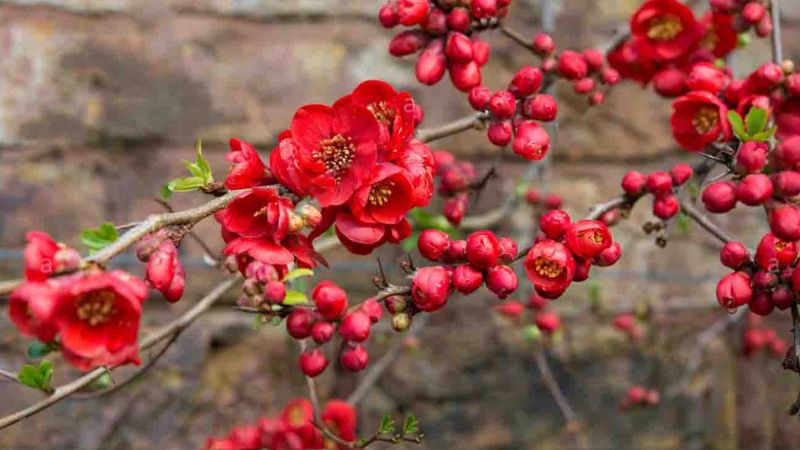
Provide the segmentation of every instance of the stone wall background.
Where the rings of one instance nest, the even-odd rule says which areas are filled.
[[[229,136],[252,140],[265,152],[300,104],[333,101],[363,79],[380,78],[411,91],[426,111],[426,127],[469,113],[464,97],[446,83],[426,89],[413,82],[413,63],[391,59],[384,50],[392,33],[379,27],[373,18],[382,0],[7,0],[0,4],[0,276],[17,277],[25,230],[41,228],[74,245],[81,230],[108,220],[123,224],[160,209],[152,200],[163,182],[180,174],[179,159],[192,157],[194,139],[201,138],[219,173]],[[630,222],[614,230],[625,251],[620,265],[599,272],[595,283],[574,287],[556,306],[568,319],[567,330],[548,355],[561,385],[582,419],[591,448],[800,448],[798,423],[784,413],[798,391],[797,378],[781,372],[777,359],[741,359],[736,334],[723,335],[711,345],[689,393],[655,411],[623,415],[616,411],[617,400],[632,382],[664,387],[679,379],[686,347],[698,331],[725,314],[714,306],[713,285],[722,272],[713,241],[696,228],[678,234],[661,250],[637,227],[648,219],[647,205],[641,205]],[[296,348],[281,331],[266,326],[253,331],[251,320],[222,305],[185,333],[146,379],[104,399],[66,402],[0,433],[0,448],[179,449],[200,447],[205,437],[278,410],[289,399],[307,394],[295,368]],[[370,433],[383,413],[414,411],[422,422],[426,449],[479,449],[570,448],[574,445],[518,331],[485,313],[493,300],[479,296],[454,300],[445,312],[434,316],[419,338],[419,348],[402,356],[368,397],[363,410],[364,434]],[[666,167],[687,155],[675,152],[667,129],[668,103],[632,84],[617,88],[603,107],[590,109],[565,86],[558,88],[562,121],[554,134],[554,162],[540,184],[567,197],[566,209],[575,214],[617,193],[620,176],[631,168],[646,171]],[[639,5],[639,0],[561,0],[557,16],[557,42],[565,48],[599,42]],[[488,209],[525,165],[506,157],[473,132],[436,143],[485,168],[498,163],[506,181],[495,181],[474,212]],[[643,344],[631,348],[604,321],[586,313],[598,294],[601,305],[653,305],[658,326]],[[187,299],[172,307],[155,298],[147,304],[146,331],[180,313],[222,276],[201,266],[199,249],[190,241],[184,250],[191,269]],[[347,286],[354,300],[367,296],[374,262],[334,250],[328,254],[335,270],[318,272],[318,279],[333,278]],[[528,57],[500,36],[487,34],[495,55],[485,71],[488,86],[499,88]],[[0,320],[0,365],[7,369],[21,366],[25,347],[3,314]],[[753,211],[740,211],[718,222],[752,246],[765,228]],[[800,57],[800,3],[784,0],[786,56]],[[513,26],[531,36],[541,13],[536,0],[516,0]],[[13,411],[39,398],[37,393],[2,382],[0,412]],[[348,395],[355,378],[330,371],[321,377],[323,397]],[[755,66],[769,54],[766,42],[755,42],[735,60],[742,71]],[[397,279],[398,249],[381,251]],[[774,328],[788,336],[788,313],[771,319]],[[220,247],[213,224],[201,224],[200,233]],[[390,339],[376,339],[370,351],[377,359]],[[684,313],[657,313],[664,305],[687,305]],[[57,363],[56,382],[65,382],[73,373]],[[199,201],[195,196],[175,196],[177,208]],[[142,269],[129,258],[120,262],[136,272]],[[529,219],[523,210],[509,222]]]

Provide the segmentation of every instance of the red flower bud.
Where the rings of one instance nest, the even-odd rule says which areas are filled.
[[[772,196],[773,190],[772,183],[768,175],[761,174],[752,174],[747,176],[737,185],[736,195],[738,200],[743,203],[750,206],[755,206],[760,205],[767,201]]]
[[[557,115],[557,104],[555,100],[552,96],[545,94],[540,94],[527,99],[526,99],[523,105],[523,113],[526,117],[534,120],[548,122],[554,120]]]
[[[709,212],[716,213],[724,213],[730,211],[735,207],[737,199],[736,196],[736,187],[735,183],[728,181],[717,181],[707,186],[703,191],[701,198],[705,207]]]
[[[444,45],[440,38],[429,43],[424,51],[420,54],[416,66],[416,76],[419,82],[426,85],[432,85],[438,83],[443,77],[447,67],[446,60],[443,49]]]
[[[763,348],[766,344],[766,340],[762,330],[752,329],[747,329],[743,334],[743,349],[744,356],[749,357],[751,356]]]
[[[790,136],[779,143],[776,148],[775,155],[778,160],[783,163],[783,166],[788,169],[794,169],[800,162],[800,136]]]
[[[473,53],[472,42],[469,37],[461,33],[455,32],[448,33],[445,49],[445,53],[449,60],[461,63],[466,63],[473,60]]]
[[[450,223],[457,226],[464,217],[469,200],[467,195],[463,193],[447,200],[443,207],[443,214]]]
[[[635,315],[630,313],[621,313],[616,316],[613,320],[614,327],[621,331],[630,333],[636,326],[637,321]]]
[[[606,212],[601,216],[600,220],[608,226],[610,227],[619,223],[621,219],[621,214],[619,209],[615,208]]]
[[[480,67],[484,66],[488,61],[490,53],[490,47],[488,43],[480,39],[476,35],[472,37],[473,55],[473,61]]]
[[[562,207],[563,201],[562,197],[556,194],[550,194],[545,197],[544,202],[544,207],[550,210],[556,209],[560,209]]]
[[[418,239],[418,248],[422,256],[432,261],[437,261],[443,256],[450,244],[450,239],[448,235],[442,231],[435,229],[425,229],[420,235]]]
[[[544,333],[548,335],[553,334],[556,330],[560,328],[561,324],[560,319],[556,313],[552,312],[545,311],[541,311],[536,314],[535,321],[536,326]]]
[[[430,10],[430,4],[428,0],[397,0],[397,11],[400,24],[407,26],[411,26],[419,24],[426,18]]]
[[[508,91],[502,90],[493,94],[488,105],[489,110],[495,118],[500,120],[512,118],[516,109],[516,101],[514,95]]]
[[[718,93],[726,87],[729,81],[729,77],[724,72],[717,68],[714,64],[706,62],[702,62],[694,65],[686,79],[686,84],[690,90],[697,90],[710,92],[714,94]]]
[[[716,294],[718,302],[722,307],[729,309],[733,309],[748,303],[751,299],[753,293],[750,284],[750,278],[745,272],[734,272],[722,278],[719,282],[716,289]]]
[[[329,341],[332,337],[334,333],[335,329],[334,325],[329,322],[321,321],[314,324],[311,329],[311,336],[314,341],[318,344],[323,344]]]
[[[569,50],[565,50],[559,55],[557,69],[560,75],[570,80],[575,80],[586,77],[588,71],[588,67],[582,55],[576,52]]]
[[[781,171],[772,175],[771,180],[773,184],[775,192],[777,195],[788,198],[800,195],[800,173],[793,171]]]
[[[641,194],[645,187],[647,181],[647,177],[640,172],[632,170],[626,173],[623,178],[621,182],[621,186],[624,191],[628,194],[633,196]]]
[[[394,36],[389,45],[389,53],[397,58],[415,53],[427,45],[429,40],[428,35],[422,31],[416,30],[409,30]]]
[[[548,239],[559,239],[564,234],[571,223],[570,221],[570,217],[565,211],[559,210],[551,210],[544,214],[540,219],[540,229]]]
[[[771,233],[767,233],[762,238],[757,247],[755,257],[755,261],[758,267],[764,270],[770,271],[789,266],[796,260],[798,253],[798,246],[797,242],[787,242],[779,239]]]
[[[535,122],[531,121],[525,121],[517,127],[516,134],[513,141],[513,151],[517,154],[529,160],[540,160],[546,156],[550,146],[550,137],[545,129]]]
[[[537,67],[527,66],[518,70],[509,85],[508,91],[518,98],[522,98],[527,97],[537,92],[541,85],[542,81],[542,73]]]
[[[453,240],[445,254],[445,260],[448,262],[458,262],[466,260],[466,240]]]
[[[271,303],[281,303],[284,299],[286,295],[286,291],[285,284],[279,281],[270,281],[265,285],[264,290],[264,299]]]
[[[766,63],[758,68],[747,80],[758,93],[765,93],[780,83],[783,79],[784,74],[780,65],[773,63]]]
[[[355,342],[364,342],[369,336],[370,330],[372,323],[368,315],[360,311],[355,311],[345,315],[340,323],[338,331],[344,340]]]
[[[581,259],[576,257],[576,269],[575,274],[573,277],[573,282],[580,282],[584,281],[589,278],[590,272],[592,265],[592,260],[587,260]]]
[[[534,188],[535,187],[531,187],[526,190],[525,195],[525,199],[528,204],[533,205],[538,205],[541,200],[541,196],[538,189]]]
[[[406,311],[408,304],[405,297],[394,295],[386,298],[384,302],[386,306],[387,311],[392,314],[395,315]]]
[[[472,293],[480,287],[483,282],[483,275],[481,271],[469,264],[461,264],[456,266],[452,274],[452,284],[455,290],[465,295]]]
[[[486,284],[488,289],[497,295],[498,298],[503,299],[517,290],[518,283],[517,277],[514,271],[510,267],[503,265],[499,265],[488,269],[486,277]]]
[[[756,35],[763,38],[768,36],[772,33],[773,29],[773,25],[770,15],[765,15],[756,25]]]
[[[310,336],[313,323],[313,313],[311,310],[303,308],[299,308],[292,311],[288,316],[286,320],[286,326],[288,334],[295,339],[304,339]]]
[[[471,8],[473,17],[478,19],[487,18],[493,17],[497,15],[497,0],[472,0],[471,4]]]
[[[588,77],[578,79],[573,82],[573,89],[575,93],[580,94],[585,94],[590,92],[594,89],[595,85],[595,79]]]
[[[647,188],[649,192],[656,196],[661,196],[673,193],[673,183],[671,175],[667,172],[654,172],[647,176]]]
[[[516,319],[520,317],[524,311],[524,308],[522,304],[516,301],[508,301],[493,307],[493,310],[499,314],[512,319]]]
[[[449,276],[445,268],[440,266],[419,268],[414,275],[412,282],[412,299],[415,304],[421,311],[432,312],[439,310],[446,304],[450,291],[450,283]]]
[[[492,94],[491,90],[484,86],[476,86],[470,90],[468,100],[473,109],[477,111],[481,111],[487,109],[491,98]],[[510,126],[509,128],[509,141],[510,139]]]
[[[748,173],[757,173],[761,171],[765,165],[766,161],[767,149],[766,145],[760,142],[752,141],[748,141],[741,145],[736,156],[737,167],[742,171]]]
[[[770,228],[773,234],[780,239],[786,241],[795,241],[800,240],[800,211],[793,205],[784,205],[773,210],[769,217],[769,222]]]
[[[435,35],[443,35],[448,31],[447,20],[447,14],[441,9],[437,8],[433,8],[421,24],[422,28],[429,33]]]
[[[571,252],[563,244],[550,240],[545,240],[535,244],[526,257],[524,263],[527,276],[537,289],[537,293],[541,289],[551,292],[563,291],[571,282],[575,274],[576,264]]]
[[[764,17],[766,12],[764,6],[760,3],[756,1],[753,1],[746,4],[742,10],[742,18],[746,21],[751,24],[756,24]]]
[[[556,47],[553,39],[550,35],[546,33],[541,32],[534,36],[532,44],[534,52],[541,56],[546,56],[552,54],[555,50]]]
[[[542,310],[547,304],[549,300],[535,292],[531,292],[528,302],[526,306],[531,309],[538,311]]]
[[[509,144],[513,136],[511,121],[492,121],[488,129],[487,134],[489,141],[493,144],[501,147]]]
[[[656,198],[653,203],[653,214],[657,217],[663,220],[667,220],[675,216],[680,211],[680,203],[674,195],[667,195],[665,196]]]
[[[654,75],[652,79],[654,90],[661,96],[669,98],[677,97],[687,92],[688,88],[686,84],[686,77],[683,71],[671,68],[663,70]]]
[[[688,181],[691,177],[693,173],[693,169],[689,164],[683,163],[676,164],[671,170],[670,174],[674,185],[679,186],[683,184]]]
[[[765,292],[757,292],[753,297],[748,304],[749,310],[753,313],[761,316],[765,316],[770,314],[774,310],[774,306],[771,302],[769,293]]]
[[[771,298],[772,304],[776,307],[781,310],[785,310],[791,306],[795,301],[794,296],[791,290],[788,286],[784,285],[779,285],[773,290],[771,294]]]
[[[785,87],[789,96],[794,97],[800,97],[800,73],[796,73],[787,76],[785,80]]]
[[[487,269],[497,264],[499,251],[497,238],[491,231],[478,231],[468,235],[467,240],[466,255],[469,262],[476,267],[482,269]]]
[[[369,361],[369,356],[367,351],[362,344],[359,344],[349,346],[342,351],[339,358],[341,364],[347,371],[356,372],[363,370],[367,365]]]
[[[379,20],[382,26],[386,28],[392,28],[399,24],[399,16],[396,9],[396,4],[392,2],[383,5],[379,11]]]
[[[735,270],[739,269],[750,260],[749,250],[740,242],[732,241],[727,243],[726,243],[720,252],[720,260],[723,265],[727,267]]]
[[[621,246],[618,242],[614,242],[613,244],[606,249],[602,251],[599,255],[595,257],[594,262],[597,266],[602,267],[607,267],[613,265],[620,259],[621,255]]]
[[[471,17],[469,12],[466,8],[456,7],[451,10],[447,17],[447,24],[450,29],[454,31],[462,32],[466,32],[470,27]]]
[[[777,282],[778,278],[775,274],[761,270],[758,270],[753,276],[751,282],[751,286],[757,290],[769,290],[773,288]]]
[[[505,263],[509,263],[513,261],[516,257],[518,253],[518,248],[516,243],[513,239],[506,237],[502,237],[498,239],[498,261]]]
[[[596,49],[590,49],[592,48],[583,50],[582,55],[588,66],[590,71],[594,71],[599,70],[603,66],[605,58],[602,52]]]
[[[363,302],[359,305],[358,310],[362,312],[368,316],[370,320],[373,324],[379,322],[382,316],[383,312],[382,308],[380,304],[375,298],[369,298]]]
[[[312,291],[311,296],[316,305],[319,312],[326,320],[336,320],[342,315],[347,307],[347,297],[346,292],[331,281],[325,280],[316,285]]]
[[[599,105],[603,103],[605,99],[605,94],[602,92],[594,92],[590,95],[589,100],[590,107],[591,106],[595,106]]]
[[[305,351],[301,354],[299,360],[302,372],[309,377],[315,377],[322,373],[326,368],[328,364],[328,361],[319,348]]]
[[[481,74],[479,66],[474,60],[466,63],[462,63],[452,62],[448,64],[448,68],[451,80],[454,86],[458,89],[464,92],[469,92],[470,89],[481,84]]]
[[[615,85],[622,79],[618,71],[612,68],[608,67],[604,67],[601,73],[602,83],[609,85]]]

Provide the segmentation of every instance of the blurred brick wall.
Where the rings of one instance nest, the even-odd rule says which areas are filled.
[[[247,138],[266,150],[300,104],[333,101],[363,79],[380,78],[411,91],[426,111],[426,127],[469,113],[464,97],[445,82],[431,89],[414,83],[412,62],[389,58],[385,50],[391,33],[379,27],[373,18],[381,2],[376,0],[9,0],[0,2],[0,275],[19,275],[17,256],[27,229],[43,229],[73,244],[80,230],[108,219],[121,224],[160,210],[152,200],[162,182],[181,174],[181,158],[191,158],[193,141],[200,137],[220,173],[229,136]],[[693,386],[693,394],[653,412],[627,416],[616,414],[616,400],[631,382],[663,386],[680,376],[680,344],[725,312],[714,310],[657,317],[668,329],[652,334],[650,344],[630,349],[608,326],[583,314],[590,302],[586,285],[574,287],[557,306],[576,320],[554,349],[557,376],[582,418],[594,448],[798,448],[796,423],[784,414],[797,389],[796,379],[780,372],[776,360],[744,361],[737,357],[735,336],[726,336],[710,348],[709,369]],[[251,319],[221,307],[181,338],[148,380],[103,400],[66,402],[0,434],[1,448],[189,448],[200,445],[206,436],[278,409],[288,399],[306,392],[294,366],[296,348],[276,329],[251,330]],[[414,410],[422,421],[430,449],[564,448],[572,445],[553,402],[541,384],[529,351],[502,322],[484,319],[490,300],[478,297],[455,301],[444,313],[436,315],[419,341],[436,343],[401,359],[368,399],[364,416],[370,427],[384,412]],[[561,122],[553,132],[555,161],[540,184],[565,196],[567,210],[580,215],[592,204],[616,194],[620,177],[630,167],[645,171],[668,167],[683,155],[674,150],[667,126],[669,104],[635,85],[623,85],[599,108],[590,109],[565,86],[559,87]],[[625,253],[620,265],[598,272],[599,295],[607,305],[712,305],[714,282],[723,271],[716,261],[715,243],[697,229],[678,234],[661,250],[637,226],[649,219],[648,205],[641,205],[629,223],[614,229]],[[603,39],[640,3],[636,0],[563,0],[558,8],[557,42],[564,47],[586,46]],[[483,170],[496,163],[503,174],[473,211],[491,209],[495,199],[525,167],[519,161],[501,154],[475,132],[435,143],[473,161]],[[221,276],[198,265],[199,250],[189,242],[184,250],[194,263],[189,275],[190,293],[182,303],[167,308],[158,298],[148,304],[147,328],[170,319]],[[487,86],[498,88],[530,57],[499,36],[487,34],[495,53],[485,72]],[[329,258],[345,269],[320,272],[320,278],[336,277],[350,288],[354,300],[368,294],[368,270],[374,270],[374,261],[333,251]],[[718,221],[752,246],[763,229],[762,220],[751,212],[739,211]],[[4,318],[0,330],[0,366],[13,369],[21,364],[24,345]],[[537,29],[540,8],[535,0],[516,0],[512,25],[529,36]],[[787,57],[798,57],[800,2],[785,0]],[[15,386],[0,383],[1,412],[21,407],[40,397]],[[741,71],[755,67],[768,53],[766,44],[758,41],[736,58]],[[354,377],[322,376],[325,393],[347,394]],[[214,224],[201,224],[200,232],[220,247]],[[175,206],[191,205],[197,197],[176,195]],[[382,260],[396,263],[398,249],[383,250]],[[774,320],[780,333],[789,328],[785,316]],[[69,372],[58,367],[57,381],[67,381]],[[386,343],[378,339],[372,347],[377,356]],[[527,220],[524,210],[513,220]]]

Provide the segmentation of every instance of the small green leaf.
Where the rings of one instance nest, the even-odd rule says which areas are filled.
[[[95,379],[85,390],[91,392],[102,390],[107,388],[114,383],[110,373],[107,372],[102,374],[99,378]]]
[[[589,298],[591,302],[597,302],[601,301],[602,288],[600,284],[592,280],[588,285],[588,290]]]
[[[395,422],[393,418],[390,414],[385,414],[380,424],[378,431],[379,434],[394,434],[396,429],[395,426]]]
[[[118,233],[114,224],[110,222],[106,222],[96,229],[92,229],[84,230],[81,235],[81,242],[89,248],[91,252],[96,252],[117,240],[119,237]]]
[[[735,111],[730,110],[732,111],[728,111],[727,116],[730,123],[733,131],[736,136],[741,140],[747,140],[748,135],[745,130],[744,123],[741,116]]]
[[[747,46],[750,42],[751,39],[749,34],[747,33],[741,33],[737,35],[737,48],[743,48]]]
[[[214,181],[210,166],[208,162],[203,155],[202,150],[202,141],[198,139],[195,146],[196,154],[196,159],[195,166],[199,168],[201,175],[200,175],[207,183],[211,183]]]
[[[768,117],[767,111],[758,107],[751,107],[746,118],[746,128],[748,136],[752,136],[763,131],[766,125],[767,125]]]
[[[761,142],[769,140],[775,133],[778,127],[775,126],[771,126],[768,130],[759,132],[754,134],[750,136],[750,139],[754,141],[761,141]]]
[[[168,188],[173,192],[187,192],[196,190],[201,187],[205,185],[205,181],[200,177],[189,177],[185,178],[180,178],[172,180],[168,184]]]
[[[419,423],[417,419],[413,413],[410,413],[405,419],[403,428],[404,430],[404,435],[417,434],[419,431]]]
[[[542,333],[540,329],[535,325],[527,325],[523,330],[523,335],[526,340],[533,343],[538,342],[542,337]]]
[[[30,344],[27,350],[27,354],[28,358],[33,359],[38,359],[56,350],[59,348],[59,344],[56,342],[42,343],[37,341]]]
[[[282,304],[287,305],[292,305],[303,304],[308,302],[307,296],[303,292],[293,291],[291,290],[286,292],[286,295],[282,303]]]
[[[298,268],[291,271],[285,275],[282,281],[286,282],[301,277],[313,276],[314,272],[310,269],[304,268]]]
[[[161,186],[161,195],[164,200],[168,200],[171,196],[172,192],[169,187],[169,183],[167,183]]]
[[[192,175],[196,177],[203,178],[204,178],[204,175],[202,170],[194,163],[192,163],[186,160],[183,160],[183,164]]]
[[[26,364],[22,366],[17,376],[18,381],[22,384],[30,387],[46,391],[50,391],[51,387],[53,371],[52,364],[49,360],[43,360],[37,366]]]

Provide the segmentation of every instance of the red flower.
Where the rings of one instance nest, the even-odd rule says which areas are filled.
[[[553,292],[563,291],[571,282],[574,276],[576,268],[575,260],[570,251],[561,243],[550,240],[544,240],[535,244],[526,257],[524,263],[527,276],[537,289]]]
[[[149,257],[147,264],[146,275],[145,279],[148,284],[155,289],[161,291],[170,302],[174,302],[180,299],[183,293],[185,273],[183,267],[179,261],[177,248],[171,239],[165,239],[161,243]]]
[[[311,182],[308,178],[308,175],[304,173],[298,168],[296,158],[297,146],[291,138],[290,133],[280,135],[282,138],[276,148],[270,153],[269,158],[270,169],[272,173],[281,185],[287,187],[296,195],[302,197],[307,196]]]
[[[427,206],[432,196],[434,187],[434,166],[435,166],[433,154],[428,146],[419,140],[411,140],[405,148],[400,154],[395,163],[404,169],[405,176],[408,178],[415,190],[413,195],[414,201],[414,207],[423,207]]]
[[[246,142],[232,137],[230,141],[230,146],[231,150],[225,157],[227,161],[233,164],[226,179],[224,184],[226,188],[233,190],[240,189],[244,189],[259,185],[265,177],[266,171],[266,167],[261,158],[253,146]]]
[[[263,238],[256,239],[242,238],[236,238],[230,241],[223,251],[224,255],[245,255],[253,259],[266,264],[275,265],[288,265],[294,261],[294,255],[285,247],[269,239]]]
[[[43,342],[50,342],[54,340],[57,330],[54,324],[50,319],[52,315],[52,311],[58,299],[58,292],[53,282],[27,282],[18,287],[12,294],[9,300],[9,316],[12,322],[23,335],[34,337]]]
[[[296,145],[294,156],[297,167],[308,176],[311,182],[308,190],[322,206],[339,205],[346,202],[369,174],[376,160],[379,129],[375,116],[366,108],[353,105],[336,105],[332,108],[325,105],[314,104],[301,107],[294,115],[291,126],[292,139]]]
[[[350,208],[353,215],[357,220],[368,223],[377,223],[391,225],[399,222],[404,219],[409,210],[413,207],[415,202],[413,186],[401,168],[389,163],[384,163],[376,166],[367,182],[360,189],[356,191],[350,203]]]
[[[218,221],[229,231],[235,233],[244,238],[268,238],[279,243],[289,232],[290,224],[293,215],[293,205],[290,200],[279,195],[275,188],[265,187],[258,187],[237,196],[217,217]]]
[[[722,58],[735,49],[738,43],[738,37],[736,32],[733,27],[733,16],[725,14],[716,14],[708,13],[700,20],[699,24],[703,32],[699,45],[701,49],[710,51],[718,58]]]
[[[622,77],[638,81],[644,84],[650,81],[656,72],[656,66],[654,61],[646,54],[642,52],[641,47],[636,41],[629,41],[614,49],[607,57],[610,66],[617,71]]]
[[[27,245],[24,250],[25,272],[25,276],[28,281],[44,281],[54,274],[68,270],[75,269],[79,266],[80,256],[77,251],[53,240],[47,233],[33,231],[26,234]]]
[[[633,16],[631,20],[631,31],[634,38],[646,54],[659,61],[674,60],[688,53],[694,46],[701,30],[697,25],[693,12],[690,8],[677,0],[647,0]]]
[[[397,243],[411,235],[411,225],[405,218],[395,224],[390,225],[362,222],[355,218],[347,209],[331,208],[323,208],[323,220],[317,228],[311,233],[310,238],[313,239],[320,235],[334,223],[337,236],[342,244],[352,253],[359,255],[368,255],[375,249],[387,242]]]
[[[796,259],[798,255],[798,247],[797,242],[789,242],[781,240],[771,233],[766,233],[757,246],[755,257],[755,261],[759,268],[770,271],[786,267],[793,263]]]
[[[101,365],[114,366],[130,362],[138,363],[138,347],[137,338],[142,306],[147,294],[147,287],[140,279],[121,271],[86,273],[75,276],[60,287],[58,300],[52,312],[52,320],[59,332],[64,355],[71,363],[80,369],[87,370]]]
[[[354,441],[356,438],[357,414],[355,408],[347,402],[339,400],[330,400],[325,406],[322,413],[322,419],[324,427],[340,438],[347,441]]]
[[[777,131],[776,133],[779,138],[784,139],[800,134],[800,97],[792,97],[780,103],[775,108],[775,122],[777,126]]]
[[[581,220],[570,225],[566,232],[566,244],[569,249],[575,256],[585,259],[591,259],[597,256],[612,245],[612,238],[607,226],[603,222],[592,220]]]
[[[731,137],[731,130],[727,118],[727,107],[716,96],[704,91],[692,91],[674,101],[671,122],[673,134],[676,140],[684,149],[692,151],[700,150],[721,137],[726,140]]]

